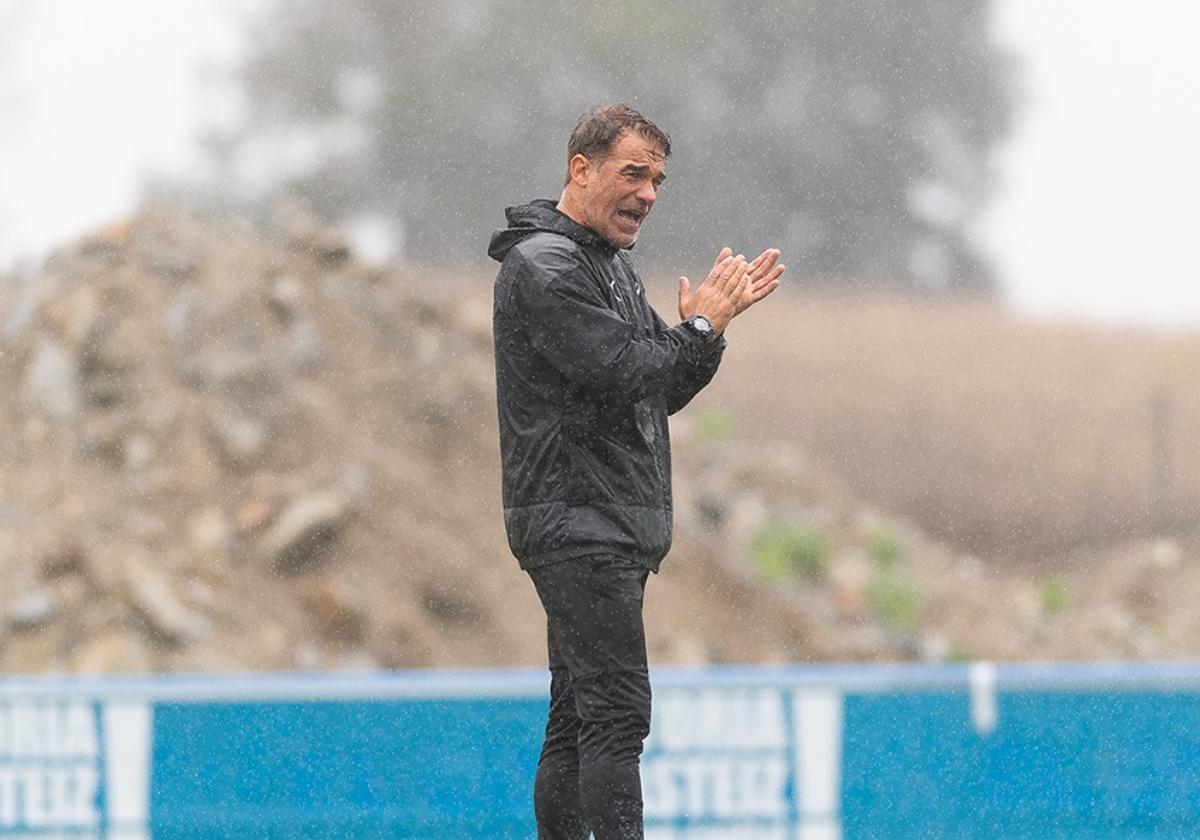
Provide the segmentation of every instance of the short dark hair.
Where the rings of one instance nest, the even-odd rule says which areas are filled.
[[[625,131],[633,131],[661,147],[664,157],[669,157],[671,150],[670,141],[667,134],[633,108],[623,104],[594,108],[582,116],[570,135],[567,152],[568,170],[565,183],[570,183],[569,161],[578,153],[593,161],[602,160],[612,151],[613,146]]]

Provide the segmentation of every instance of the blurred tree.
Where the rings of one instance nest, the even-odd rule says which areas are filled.
[[[238,130],[215,141],[226,177],[254,201],[283,186],[308,198],[323,216],[345,222],[374,218],[402,237],[404,254],[419,260],[456,261],[479,256],[505,205],[557,194],[564,174],[566,137],[578,116],[592,105],[623,101],[640,109],[670,133],[675,147],[669,182],[639,251],[646,260],[694,268],[725,242],[745,251],[778,244],[797,277],[873,286],[989,290],[992,277],[964,234],[966,225],[986,195],[989,151],[1007,128],[1006,60],[987,36],[988,0],[860,0],[675,4],[611,0],[570,4],[484,0],[341,0],[293,0],[266,16],[242,74],[247,117]]]

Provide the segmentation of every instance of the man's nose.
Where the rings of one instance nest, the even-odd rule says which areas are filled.
[[[646,205],[648,210],[651,205],[652,206],[656,198],[656,187],[651,183],[646,183],[636,192],[636,197]]]

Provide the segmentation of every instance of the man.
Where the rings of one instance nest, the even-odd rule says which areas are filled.
[[[778,250],[770,249],[751,262],[723,248],[705,282],[693,292],[686,276],[679,279],[680,324],[670,328],[650,307],[628,254],[655,202],[671,147],[667,135],[630,107],[594,109],[580,120],[568,142],[568,171],[561,197],[506,210],[509,227],[494,233],[488,253],[502,264],[494,288],[494,331],[505,519],[510,548],[530,576],[547,615],[551,696],[548,722],[535,782],[535,815],[541,840],[612,840],[643,837],[639,758],[649,729],[651,700],[642,612],[644,584],[670,548],[672,523],[670,458],[667,416],[685,406],[714,376],[725,347],[724,332],[730,320],[779,286]]]

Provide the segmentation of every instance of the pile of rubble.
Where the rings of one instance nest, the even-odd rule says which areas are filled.
[[[5,672],[113,672],[531,665],[544,662],[544,627],[532,588],[507,551],[501,521],[490,323],[490,277],[454,278],[360,264],[341,238],[298,215],[270,238],[232,224],[207,224],[163,209],[98,232],[52,257],[36,277],[0,279],[0,577],[0,668]],[[923,600],[918,621],[901,623],[871,607],[872,562],[866,545],[883,518],[810,465],[795,445],[750,448],[714,438],[686,411],[675,419],[678,541],[647,601],[651,654],[656,663],[778,662],[814,659],[1121,654],[1141,625],[1119,629],[1120,643],[1080,648],[1054,642],[1055,606],[1038,602],[1035,576],[986,570],[894,524],[905,545],[903,570]],[[829,561],[818,576],[765,580],[750,548],[766,522],[795,513],[816,521],[831,540]],[[1179,567],[1179,548],[1148,553],[1155,568]],[[994,608],[1033,591],[1032,613]],[[1069,638],[1090,634],[1087,617]]]
[[[490,627],[490,594],[474,567],[506,565],[492,495],[491,448],[490,330],[486,311],[452,306],[446,289],[419,286],[355,263],[342,241],[302,219],[288,225],[284,243],[267,244],[246,232],[156,211],[98,233],[52,257],[38,276],[0,286],[0,373],[7,398],[0,413],[0,573],[4,580],[0,657],[6,671],[117,671],[321,667],[340,664],[398,666],[511,657],[518,645]]]

